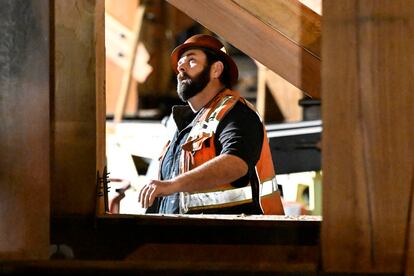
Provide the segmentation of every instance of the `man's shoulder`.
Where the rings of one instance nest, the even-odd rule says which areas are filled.
[[[240,116],[243,118],[250,118],[254,121],[256,121],[260,122],[260,118],[257,112],[248,105],[242,101],[238,101],[230,111],[229,114],[231,116]]]
[[[262,122],[258,114],[253,110],[245,104],[240,101],[235,104],[231,110],[230,109],[221,121],[220,121],[218,130],[226,129],[229,125],[231,128],[244,129],[248,129],[254,132],[257,131],[263,127]]]

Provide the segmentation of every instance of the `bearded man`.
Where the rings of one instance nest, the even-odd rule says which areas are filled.
[[[241,97],[238,92],[231,90],[238,80],[238,69],[232,58],[227,54],[223,45],[216,37],[202,34],[190,37],[181,45],[174,49],[171,55],[171,64],[177,75],[177,93],[181,100],[188,103],[188,105],[173,107],[172,114],[176,127],[175,134],[166,147],[160,162],[159,180],[150,180],[139,192],[139,201],[148,213],[183,214],[283,214],[283,209],[275,178],[275,173],[265,129],[253,105]]]

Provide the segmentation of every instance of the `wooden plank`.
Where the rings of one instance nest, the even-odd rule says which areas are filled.
[[[106,56],[111,60],[118,66],[124,70],[127,68],[127,60],[125,57],[130,54],[130,47],[133,43],[133,34],[131,30],[127,27],[119,22],[115,17],[111,16],[109,12],[105,12],[105,24]]]
[[[258,61],[287,80],[310,96],[316,98],[320,98],[320,59],[263,21],[263,19],[258,18],[249,11],[240,6],[234,1],[229,1],[213,0],[209,1],[199,0],[189,1],[169,0],[167,1],[212,31],[221,36],[230,43],[245,53]],[[269,13],[279,13],[275,10],[269,10]],[[295,1],[287,1],[294,3]]]
[[[95,13],[96,22],[95,27],[95,42],[96,40],[95,49],[96,71],[95,79],[96,81],[95,91],[96,107],[96,170],[100,176],[102,175],[105,169],[106,163],[106,113],[105,72],[105,63],[106,59],[105,50],[105,0],[99,0],[96,2]],[[95,213],[100,214],[104,214],[104,205],[105,207],[104,197],[100,197],[96,202],[96,208]]]
[[[314,266],[304,265],[297,265],[293,262],[277,266],[266,266],[262,267],[247,261],[241,264],[237,263],[217,263],[210,261],[194,263],[181,258],[173,261],[161,261],[154,259],[143,261],[139,260],[135,261],[109,260],[71,260],[27,261],[11,261],[0,264],[0,269],[7,270],[7,273],[13,275],[25,275],[29,274],[42,275],[48,274],[55,275],[64,273],[68,275],[82,275],[84,274],[113,276],[118,275],[209,275],[215,274],[224,275],[249,275],[253,274],[282,275],[319,275],[314,271]],[[282,254],[282,256],[296,256],[299,254],[295,248],[282,249],[282,250],[273,249],[270,253]],[[304,250],[300,251],[308,254],[312,254],[312,250]],[[207,251],[206,254],[213,252]],[[174,257],[172,253],[170,257]]]
[[[407,241],[406,247],[405,268],[405,275],[414,275],[414,178],[412,178],[411,187],[411,193],[410,191],[411,198],[409,206],[409,213],[407,230],[406,235],[406,243]]]
[[[138,46],[142,23],[145,10],[145,6],[142,5],[137,8],[135,14],[135,20],[134,25],[132,31],[132,35],[129,47],[129,50],[126,67],[122,78],[120,92],[118,98],[114,116],[114,121],[118,123],[122,120],[122,116],[123,116],[131,83],[133,79],[132,75]]]
[[[310,9],[299,1],[285,0],[263,0],[259,1],[243,0],[232,0],[236,3],[249,12],[264,23],[270,26],[291,40],[296,44],[304,48],[320,59],[321,35],[321,16]]]
[[[302,108],[299,104],[299,100],[303,98],[304,94],[299,89],[288,82],[277,74],[269,70],[267,72],[266,82],[270,92],[277,104],[280,110],[283,115],[285,122],[290,122],[301,121],[303,116],[302,112]]]
[[[266,98],[266,72],[267,70],[265,66],[259,63],[256,63],[257,67],[257,87],[256,106],[257,110],[261,117],[261,118],[265,118],[266,112],[265,104]]]
[[[55,50],[54,57],[55,75],[54,116],[52,124],[54,135],[54,147],[52,169],[52,188],[51,205],[52,215],[94,215],[96,207],[96,196],[97,168],[101,167],[103,161],[97,159],[102,157],[102,145],[103,133],[97,134],[97,130],[105,127],[96,121],[103,119],[97,98],[102,102],[102,90],[103,86],[102,69],[96,66],[102,66],[102,54],[97,52],[97,46],[101,52],[103,46],[96,43],[103,43],[103,28],[101,0],[86,1],[80,0],[55,0]],[[98,96],[96,91],[100,91]]]
[[[134,20],[134,12],[137,8],[140,2],[139,0],[125,0],[121,1],[115,0],[105,0],[105,7],[106,13],[110,15],[110,17],[116,20],[123,27],[115,29],[118,31],[118,35],[126,38],[117,38],[118,41],[126,40],[131,32]],[[115,111],[117,101],[121,85],[121,81],[124,69],[119,67],[119,64],[115,62],[112,58],[106,58],[106,113],[109,115],[113,115]],[[135,115],[137,110],[137,93],[135,93],[137,86],[137,82],[132,82],[128,95],[127,104],[125,110],[125,114],[130,115]],[[114,41],[109,42],[108,40],[110,36],[108,34],[106,43],[109,51],[108,50],[107,54],[113,53],[111,51]],[[112,31],[110,18],[107,22],[108,28],[106,31],[110,32]],[[126,49],[121,53],[126,55]],[[125,43],[123,47],[124,47],[130,44]],[[119,58],[119,60],[125,60],[127,59]]]
[[[150,243],[139,247],[133,252],[126,257],[126,261],[140,262],[145,261],[150,262],[154,260],[167,263],[173,263],[177,265],[186,265],[195,268],[200,271],[219,272],[226,272],[240,273],[249,271],[257,274],[264,273],[275,273],[279,272],[290,273],[316,273],[318,268],[319,255],[317,246],[305,246],[261,244],[182,244],[168,244]]]
[[[324,1],[323,44],[323,101],[322,110],[324,126],[323,149],[323,204],[322,247],[323,269],[328,272],[366,272],[403,273],[409,212],[409,205],[414,163],[413,153],[414,149],[414,102],[412,68],[414,58],[412,54],[414,22],[412,15],[414,11],[414,2],[402,0],[390,1],[364,1]]]
[[[109,58],[107,58],[105,68],[106,66],[106,112],[108,115],[112,115],[115,113],[116,105],[119,94],[123,72],[121,68]],[[128,97],[127,104],[125,110],[125,114],[131,116],[135,115],[137,110],[138,95],[135,92],[137,88],[138,82],[132,82],[128,93]]]
[[[258,69],[257,94],[256,106],[258,111],[262,118],[267,118],[267,112],[268,101],[275,101],[285,122],[293,122],[302,120],[302,108],[298,105],[299,100],[303,97],[303,93],[297,88],[261,64],[257,62]],[[267,98],[267,90],[272,97]]]
[[[128,66],[133,66],[129,64],[132,57],[129,55],[133,54],[135,58],[132,71],[132,75],[135,80],[141,83],[145,81],[152,69],[152,67],[147,64],[149,60],[150,56],[142,42],[139,42],[136,46],[136,51],[132,52],[130,48],[134,43],[135,36],[132,31],[118,21],[107,13],[105,13],[105,37],[106,57],[118,66],[124,70],[128,70]]]
[[[110,15],[120,21],[120,23],[130,29],[132,29],[133,25],[135,21],[134,14],[134,12],[138,7],[141,1],[139,0],[125,0],[121,1],[117,0],[105,0],[105,6],[106,12],[110,13]]]
[[[6,0],[0,2],[0,26],[1,30],[0,49],[0,114],[1,119],[0,130],[0,181],[1,185],[0,200],[0,260],[20,259],[24,260],[47,259],[49,254],[50,180],[50,160],[49,156],[51,149],[50,115],[49,59],[50,49],[49,16],[53,16],[49,11],[50,2],[46,0],[40,1],[24,1]]]
[[[321,217],[313,216],[302,216],[298,217],[288,216],[255,216],[205,215],[108,215],[97,218],[94,222],[87,218],[77,217],[61,217],[53,219],[51,228],[53,234],[51,238],[53,243],[64,243],[72,248],[77,259],[101,259],[124,260],[129,256],[132,260],[144,245],[156,243],[165,245],[180,244],[184,246],[189,244],[210,245],[234,245],[236,251],[231,255],[227,256],[227,261],[237,260],[237,246],[245,246],[262,245],[267,248],[280,246],[296,247],[298,251],[291,251],[292,255],[280,256],[280,260],[285,260],[293,266],[296,260],[300,260],[302,255],[299,248],[311,248],[315,254],[310,255],[308,260],[313,266],[318,263],[319,257],[316,253],[319,247],[319,238]],[[156,256],[156,252],[147,252],[150,254],[144,257],[147,261],[152,256],[156,258],[170,258],[171,262],[177,261],[178,257],[173,254],[160,255]],[[279,255],[262,256],[263,261],[273,259]],[[198,260],[201,256],[194,256],[191,260]],[[251,262],[252,267],[261,263]],[[211,260],[221,257],[219,256],[212,256]],[[165,233],[174,233],[174,235],[165,235]],[[255,258],[260,259],[259,253]]]

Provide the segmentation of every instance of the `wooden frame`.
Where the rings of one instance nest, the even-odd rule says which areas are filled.
[[[146,249],[154,251],[184,248],[190,252],[207,253],[205,259],[197,259],[207,267],[214,267],[208,261],[208,253],[218,254],[229,248],[232,255],[238,252],[235,245],[253,245],[254,251],[242,249],[237,261],[218,264],[218,270],[251,272],[256,268],[248,265],[238,268],[241,258],[255,253],[288,256],[279,264],[283,271],[316,273],[321,270],[328,273],[413,273],[413,173],[414,99],[412,77],[413,20],[414,4],[406,0],[384,1],[361,1],[347,0],[327,1],[324,6],[323,85],[323,108],[324,130],[323,149],[324,183],[324,220],[322,224],[321,252],[315,242],[309,249],[300,236],[310,230],[301,228],[303,223],[231,220],[190,220],[177,218],[170,226],[171,218],[115,217],[95,217],[95,186],[87,184],[96,181],[96,169],[103,165],[95,159],[103,157],[95,129],[104,127],[97,122],[103,111],[94,104],[102,100],[102,72],[97,72],[98,56],[102,56],[102,47],[96,53],[95,42],[100,41],[95,28],[101,19],[94,16],[102,1],[57,0],[39,2],[29,21],[15,21],[22,23],[41,22],[36,30],[41,35],[28,41],[22,49],[33,51],[14,68],[19,74],[6,75],[7,87],[1,95],[1,112],[10,115],[15,109],[25,111],[3,119],[4,131],[0,132],[0,140],[5,146],[2,151],[1,178],[3,185],[2,195],[12,196],[1,201],[6,215],[2,233],[11,234],[0,242],[2,260],[47,259],[49,231],[53,242],[60,243],[71,241],[80,250],[78,254],[87,258],[89,251],[113,250],[121,255],[127,242],[141,240],[135,230],[146,237],[146,245],[132,244],[140,247],[131,258],[144,256]],[[75,264],[85,271],[89,265],[96,269],[113,268],[120,263],[126,270],[128,265],[138,270],[149,271],[154,264],[164,265],[162,270],[194,271],[190,258],[178,264],[169,259],[162,263],[129,261]],[[48,64],[48,27],[44,18],[56,9],[58,25],[50,25],[55,36],[53,63]],[[2,271],[39,268],[45,263],[21,262],[1,262]],[[205,235],[211,239],[224,234],[217,247],[203,246],[213,240],[199,240],[197,234],[204,226],[209,230]],[[191,247],[182,239],[163,239],[163,228],[175,234],[192,234]],[[257,230],[262,234],[248,240],[230,236],[247,225],[250,234]],[[52,268],[61,271],[74,263],[66,262],[47,262],[42,271]],[[254,263],[266,272],[276,272],[272,257],[268,255],[270,266],[256,258]],[[300,250],[282,244],[277,233],[285,233]],[[316,266],[320,259],[299,259],[314,251],[322,253],[322,268]],[[119,230],[121,243],[115,239],[107,240],[108,234]],[[312,228],[319,233],[319,223],[304,223]],[[223,1],[225,8],[234,7],[236,1]],[[48,68],[53,68],[52,79],[53,85],[49,86]],[[216,9],[201,2],[194,1],[209,11]],[[182,232],[181,223],[187,224],[189,232]],[[81,21],[90,28],[79,28]],[[267,243],[276,246],[268,251]],[[49,204],[53,218],[49,220]],[[318,242],[319,236],[315,235],[312,240]],[[18,14],[26,9],[14,9]],[[235,12],[244,15],[236,6]],[[181,253],[186,258],[194,255]],[[304,264],[298,270],[296,263]],[[67,196],[74,200],[68,204]],[[1,3],[18,3],[10,0]],[[61,36],[64,29],[69,33]]]

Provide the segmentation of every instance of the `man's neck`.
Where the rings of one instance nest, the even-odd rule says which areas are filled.
[[[193,111],[193,112],[197,112],[206,105],[220,92],[224,89],[224,86],[220,83],[216,83],[210,82],[202,91],[190,99],[188,101],[189,106],[190,106]]]

